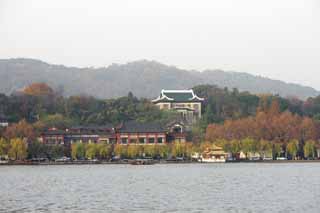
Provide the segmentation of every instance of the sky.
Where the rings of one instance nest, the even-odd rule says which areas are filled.
[[[13,58],[22,57],[39,59],[51,63],[82,67],[98,67],[107,66],[113,63],[124,63],[142,59],[153,60],[180,68],[192,70],[221,69],[229,71],[245,72],[257,75],[310,86],[320,90],[320,0],[183,0],[105,0],[101,1],[91,0],[0,0],[0,58]]]

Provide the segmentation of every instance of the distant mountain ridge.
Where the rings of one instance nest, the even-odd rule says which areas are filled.
[[[245,73],[232,72],[228,72],[220,70],[207,70],[202,72],[185,70],[177,68],[173,66],[169,66],[153,61],[144,60],[131,62],[126,64],[113,64],[105,68],[80,68],[49,64],[39,60],[20,58],[15,59],[0,59],[0,93],[4,93],[9,94],[34,82],[43,82],[47,83],[54,88],[63,88],[65,96],[82,94],[91,95],[100,98],[112,98],[127,95],[129,91],[139,97],[153,98],[157,96],[161,89],[186,89],[201,84],[213,84],[220,87],[237,88],[241,91],[247,91],[257,94],[265,93],[278,94],[283,97],[292,96],[303,99],[316,96],[320,94],[320,92],[312,88],[295,84],[286,83],[282,81],[265,78]]]

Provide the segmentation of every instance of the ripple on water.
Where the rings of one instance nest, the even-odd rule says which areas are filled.
[[[0,173],[1,177],[0,186],[2,196],[0,196],[0,212],[17,211],[31,211],[48,212],[65,211],[96,212],[100,211],[119,212],[215,212],[319,212],[318,205],[320,198],[320,164],[262,164],[178,164],[143,166],[119,165],[45,166],[4,166],[0,167]]]

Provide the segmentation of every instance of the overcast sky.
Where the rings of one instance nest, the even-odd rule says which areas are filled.
[[[107,66],[113,63],[125,63],[131,61],[143,59],[154,60],[181,68],[202,70],[209,69],[220,69],[245,72],[310,86],[320,89],[320,0],[193,0],[161,0],[157,1],[147,0],[107,0],[103,1],[59,0],[30,0],[26,1],[6,0],[0,0],[0,58],[29,57],[43,60],[52,63],[76,66]]]

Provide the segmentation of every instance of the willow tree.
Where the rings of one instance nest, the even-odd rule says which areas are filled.
[[[0,157],[3,156],[7,155],[8,153],[9,144],[8,143],[4,138],[0,138]]]
[[[265,157],[267,153],[270,154],[272,153],[272,145],[269,141],[265,140],[263,140],[263,139],[259,141],[258,146],[258,150],[260,157]]]
[[[248,153],[253,152],[251,153],[256,153],[257,151],[257,144],[255,140],[251,138],[246,138],[242,140],[241,141],[241,149],[245,154],[247,160],[248,156]]]
[[[273,143],[273,157],[275,160],[276,156],[279,157],[280,157],[282,150],[282,145],[278,143]]]
[[[295,139],[293,140],[292,140],[288,143],[286,148],[287,152],[287,153],[291,155],[293,160],[296,159],[297,154],[299,149],[299,141]]]
[[[110,157],[111,151],[111,145],[102,143],[101,144],[97,144],[97,153],[100,159],[106,159]]]
[[[96,158],[97,154],[97,145],[93,143],[89,143],[91,144],[87,144],[85,148],[86,149],[85,154],[86,158],[91,159],[92,159]]]
[[[9,155],[11,159],[18,160],[24,160],[27,156],[27,146],[26,142],[23,139],[19,138],[14,138],[10,140],[10,144]]]
[[[74,143],[73,145],[72,143],[71,150],[71,155],[73,159],[78,159],[83,158],[87,155],[85,155],[86,152],[85,147],[83,143]]]
[[[315,142],[312,140],[308,140],[305,144],[303,148],[304,152],[304,156],[307,158],[310,158],[308,157],[314,158],[315,156]]]

